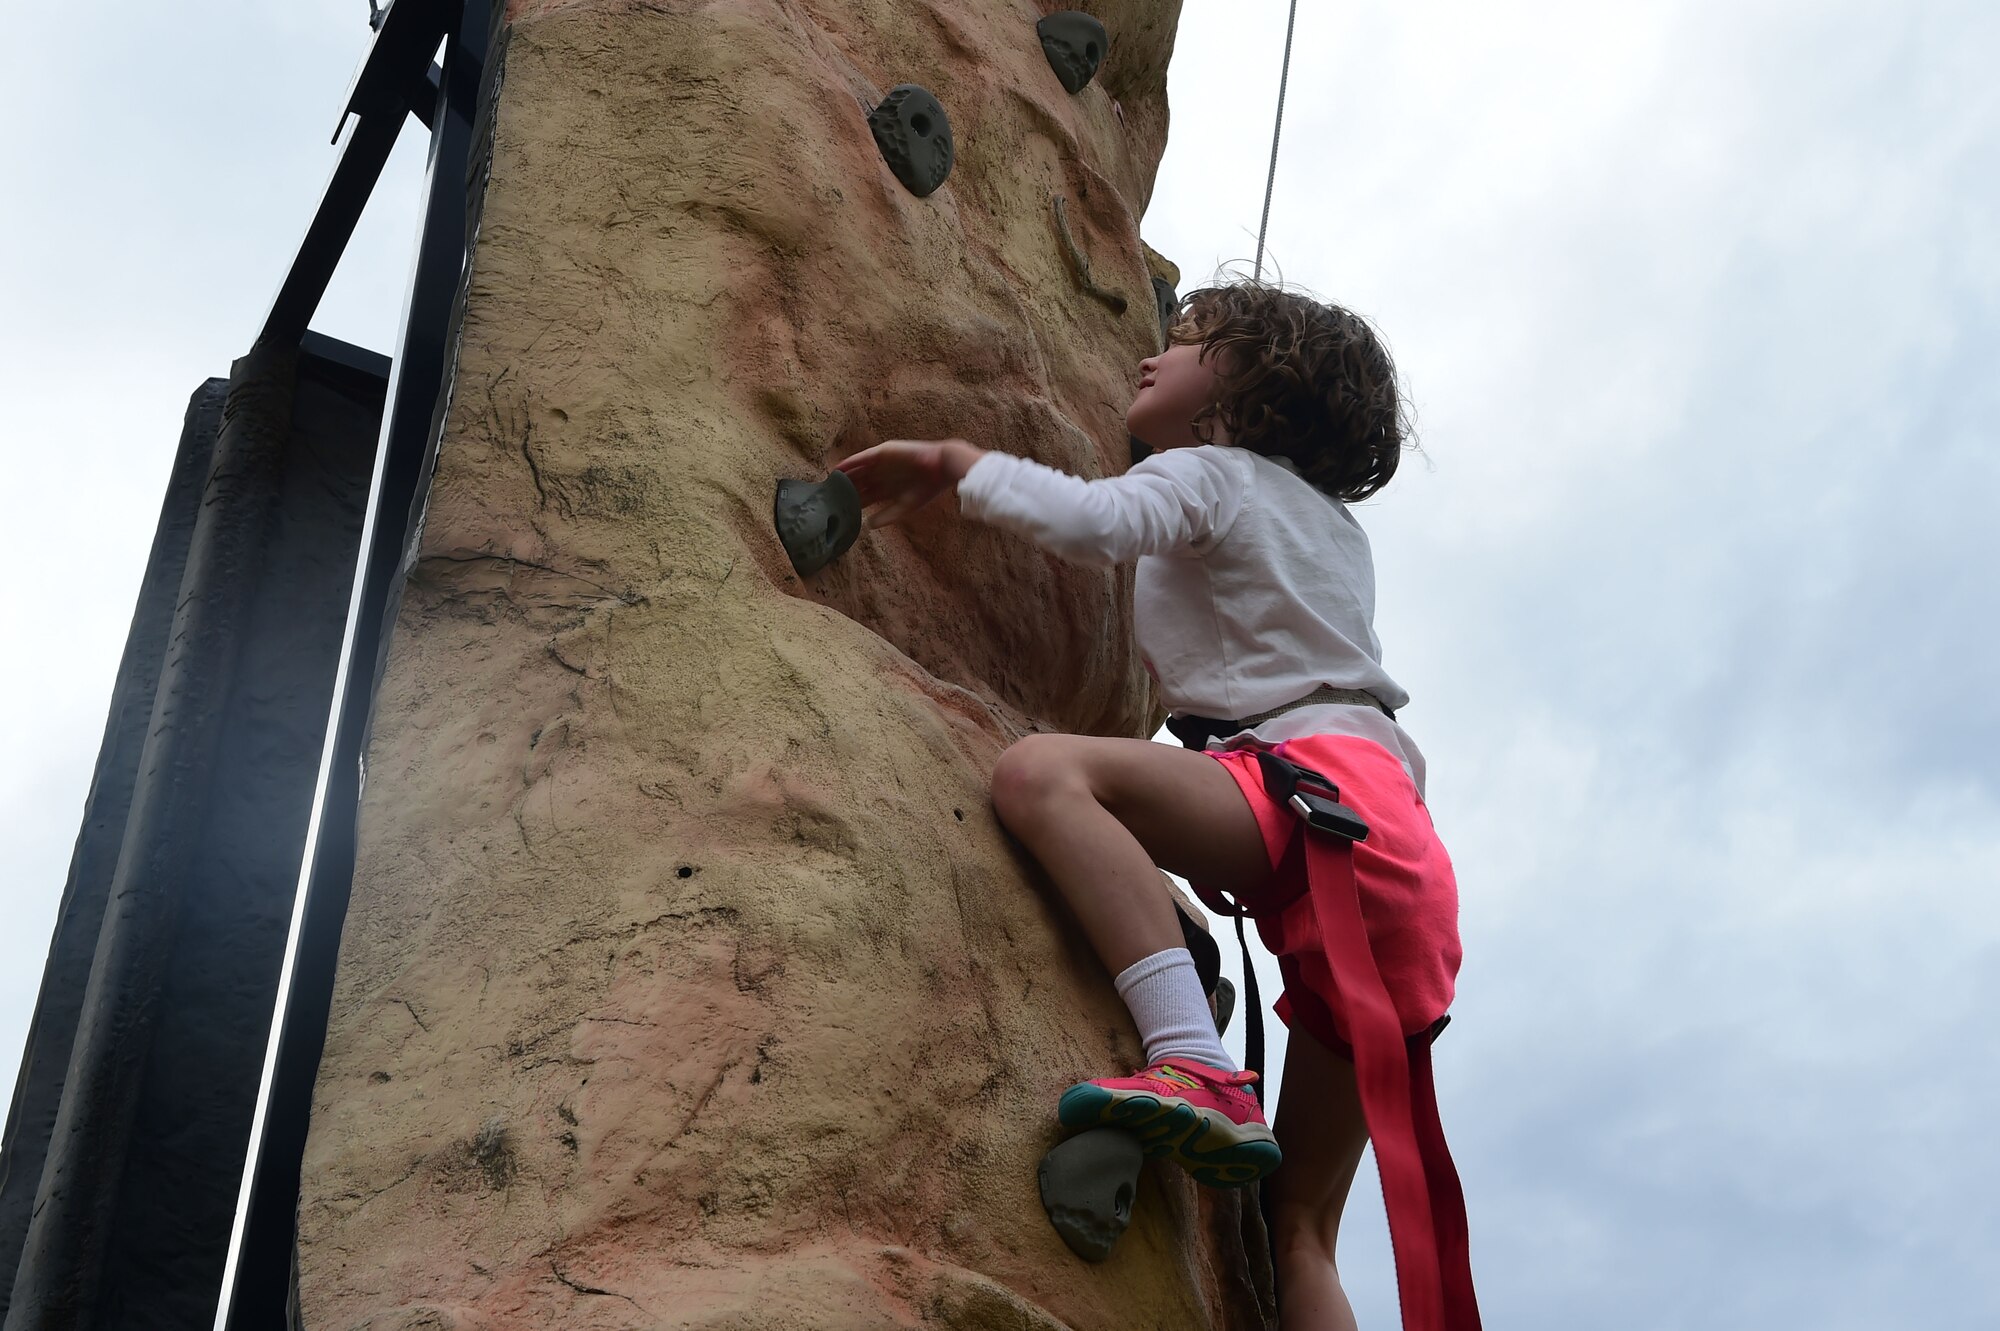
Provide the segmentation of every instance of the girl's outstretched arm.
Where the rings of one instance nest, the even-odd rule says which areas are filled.
[[[986,452],[959,438],[940,441],[888,440],[836,463],[836,469],[846,473],[855,485],[867,514],[867,527],[892,526],[932,502],[961,480]]]
[[[1219,447],[1192,447],[1158,451],[1120,476],[1087,480],[1024,458],[1003,453],[989,453],[958,489],[966,516],[1027,538],[1064,560],[1097,567],[1130,562],[1145,556],[1201,556],[1225,537],[1243,506],[1248,467]]]
[[[1226,535],[1244,501],[1246,476],[1216,448],[1173,449],[1157,453],[1122,476],[1092,482],[1020,457],[983,450],[955,439],[935,442],[895,440],[875,446],[837,464],[855,483],[865,507],[881,505],[867,520],[870,527],[893,525],[965,481],[959,492],[968,517],[1024,536],[1063,558],[1083,564],[1110,565],[1159,554],[1202,555]]]

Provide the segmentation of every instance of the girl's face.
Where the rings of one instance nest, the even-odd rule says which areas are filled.
[[[1125,416],[1128,432],[1155,450],[1196,446],[1204,442],[1195,436],[1192,425],[1198,415],[1217,403],[1217,383],[1213,359],[1204,356],[1205,346],[1199,342],[1176,342],[1163,352],[1140,362],[1141,384]],[[1226,428],[1218,421],[1211,421],[1212,443],[1228,443]]]

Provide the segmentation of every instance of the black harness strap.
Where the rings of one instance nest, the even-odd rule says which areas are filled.
[[[1232,913],[1242,965],[1246,1068],[1257,1076],[1251,1087],[1261,1107],[1265,1101],[1265,1053],[1264,1010],[1257,978],[1247,942],[1244,921],[1248,913],[1231,900]],[[1187,944],[1202,977],[1204,992],[1212,995],[1220,972],[1219,948],[1208,931],[1189,918],[1187,911],[1176,902]],[[1168,716],[1166,727],[1184,747],[1201,752],[1211,737],[1236,733],[1237,723],[1206,718]]]

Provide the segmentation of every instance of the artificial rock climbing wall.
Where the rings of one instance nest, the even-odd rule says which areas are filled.
[[[797,576],[772,530],[773,491],[881,438],[959,435],[1091,475],[1126,465],[1122,408],[1160,330],[1139,222],[1164,143],[1176,0],[1101,0],[1109,49],[1093,81],[1069,92],[1036,38],[1041,9],[1017,0],[588,0],[515,5],[493,117],[492,159],[434,484],[379,696],[361,815],[359,862],[304,1171],[298,1265],[307,1327],[1242,1328],[1266,1325],[1260,1231],[1241,1194],[1202,1192],[1162,1165],[1143,1173],[1132,1228],[1101,1266],[1071,1255],[1038,1205],[1035,1164],[1058,1137],[1052,1107],[1066,1083],[1134,1064],[1137,1045],[1106,976],[992,818],[985,781],[1005,745],[1032,729],[1144,735],[1154,702],[1131,645],[1128,574],[1077,568],[943,511],[862,540],[810,580]],[[898,179],[868,117],[902,83],[934,94],[956,147],[949,177],[922,198]]]

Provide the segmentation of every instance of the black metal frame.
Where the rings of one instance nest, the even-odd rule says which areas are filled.
[[[435,134],[441,74],[431,60],[440,43],[460,25],[453,0],[396,0],[385,16],[353,81],[333,138],[336,143],[351,119],[356,123],[295,258],[268,313],[259,340],[276,345],[296,344],[312,317],[408,116],[414,115]]]
[[[150,1304],[149,1315],[183,1326],[214,1289],[216,1329],[285,1326],[293,1293],[300,1165],[351,880],[361,757],[382,657],[441,428],[469,245],[468,208],[476,206],[494,51],[504,18],[497,0],[397,0],[382,11],[333,135],[341,154],[249,355],[196,392],[119,684],[96,785],[80,845],[6,1131],[12,1185],[1,1170],[0,1247],[0,1263],[0,1314],[8,1329],[109,1326],[150,1296],[136,1287],[100,1298],[108,1233],[146,1221],[126,1182],[130,1161],[152,1159],[162,1127],[184,1111],[204,1126],[199,1142],[175,1141],[176,1177],[214,1185],[198,1191],[212,1227],[144,1250],[163,1280],[174,1281],[174,1309]],[[342,426],[353,496],[367,486],[350,592],[343,545],[322,545],[328,601],[348,596],[336,661],[329,632],[317,658],[332,680],[318,762],[290,759],[282,799],[295,830],[264,833],[257,963],[264,977],[221,1001],[233,1021],[227,1057],[212,1064],[230,1107],[201,1104],[186,1083],[212,1065],[203,1055],[164,1080],[147,1070],[161,1040],[185,1052],[187,1032],[215,1007],[172,1007],[166,981],[194,955],[177,932],[184,907],[214,910],[217,899],[184,899],[190,850],[204,835],[203,788],[244,642],[266,518],[279,501],[291,426],[327,420],[317,405],[293,420],[290,395],[309,364],[318,385],[330,374],[376,404]],[[396,351],[390,359],[313,334],[308,327],[407,119],[431,129],[425,205]],[[246,1074],[268,1022],[253,1114]],[[296,695],[315,726],[323,681]],[[182,558],[200,562],[200,591],[189,599]],[[241,1164],[233,1224],[223,1253],[222,1227]],[[355,501],[349,497],[343,539],[354,541]],[[276,972],[276,999],[268,1015],[258,1010]],[[313,623],[330,631],[337,611],[315,610]],[[236,515],[217,525],[217,495]]]
[[[249,1331],[283,1324],[295,1274],[294,1249],[301,1162],[355,860],[355,820],[372,702],[409,544],[415,538],[441,423],[454,309],[468,255],[468,181],[481,93],[501,14],[494,0],[398,0],[387,10],[342,116],[359,118],[324,202],[265,324],[264,337],[283,336],[310,317],[367,198],[342,177],[353,157],[357,176],[370,162],[369,190],[387,156],[382,127],[415,113],[432,130],[423,218],[391,383],[300,880],[217,1318],[216,1331]],[[442,67],[429,64],[439,39],[446,40]]]

